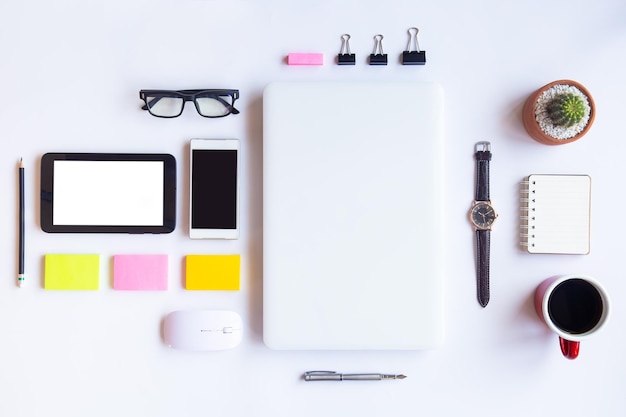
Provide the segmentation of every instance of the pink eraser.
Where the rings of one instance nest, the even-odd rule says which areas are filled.
[[[163,291],[168,289],[168,255],[115,255],[113,258],[113,289],[118,290],[159,290]]]
[[[313,65],[323,65],[323,53],[289,53],[287,60],[288,65],[298,65],[302,66]]]

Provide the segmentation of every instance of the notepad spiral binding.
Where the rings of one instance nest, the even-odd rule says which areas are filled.
[[[520,237],[520,246],[524,248],[533,247],[535,246],[534,240],[535,236],[534,232],[535,228],[534,222],[535,220],[535,207],[531,205],[535,202],[534,196],[535,190],[531,187],[535,185],[535,181],[523,180],[520,184],[520,230],[521,228]]]

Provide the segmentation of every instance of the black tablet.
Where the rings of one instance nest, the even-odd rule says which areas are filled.
[[[176,228],[176,160],[171,154],[68,153],[48,153],[43,155],[41,162],[41,227],[45,232],[56,233],[170,233]]]

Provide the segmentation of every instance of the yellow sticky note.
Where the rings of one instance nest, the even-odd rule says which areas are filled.
[[[45,257],[44,288],[47,290],[98,290],[99,286],[99,272],[100,268],[99,261],[100,255],[84,254],[47,254]]]
[[[186,273],[185,288],[188,290],[240,290],[240,255],[186,255]]]

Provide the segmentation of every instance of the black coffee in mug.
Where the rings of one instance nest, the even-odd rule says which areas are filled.
[[[573,278],[564,281],[556,286],[549,298],[548,303],[548,312],[551,319],[555,325],[563,331],[572,334],[582,334],[591,330],[598,324],[602,317],[604,307],[602,297],[598,290],[590,283],[585,280]]]

